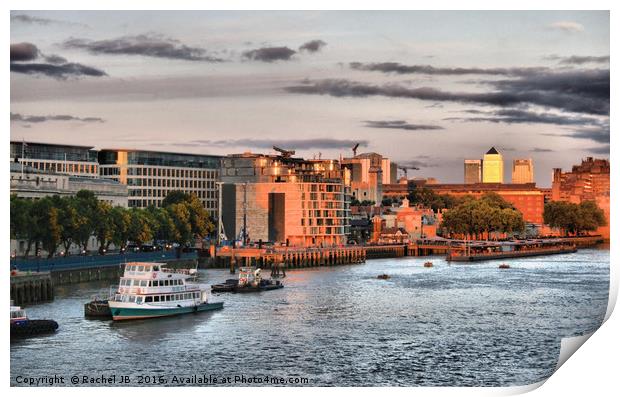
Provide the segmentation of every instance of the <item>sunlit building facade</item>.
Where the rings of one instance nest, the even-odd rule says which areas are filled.
[[[515,184],[530,183],[534,183],[534,167],[532,159],[513,159],[512,174],[512,183]]]
[[[482,166],[482,179],[483,183],[503,183],[504,179],[503,175],[504,173],[503,161],[503,157],[493,146],[484,156]]]
[[[343,169],[337,160],[307,160],[282,156],[245,153],[223,157],[221,164],[222,198],[223,203],[221,224],[223,233],[228,240],[243,240],[243,232],[245,223],[246,239],[255,242],[260,241],[293,246],[327,246],[345,244],[350,225],[349,188],[347,182],[350,176],[348,169]]]
[[[464,162],[464,184],[481,183],[482,181],[482,173],[483,169],[482,165],[483,161],[480,159],[466,159]]]
[[[554,201],[566,201],[578,204],[584,201],[595,201],[605,214],[607,225],[599,228],[597,232],[608,239],[610,235],[610,163],[608,159],[596,159],[589,157],[582,160],[581,164],[573,166],[571,171],[563,173],[561,168],[553,169],[553,176],[551,192],[551,199]]]

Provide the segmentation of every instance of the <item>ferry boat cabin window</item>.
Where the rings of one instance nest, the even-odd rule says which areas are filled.
[[[160,298],[159,296],[154,296],[153,298],[154,302],[158,302],[160,301],[159,297]]]
[[[171,299],[170,295],[166,295],[166,301],[170,301],[171,300],[170,297]]]
[[[150,296],[146,296],[145,298],[145,302],[148,303],[152,302],[152,297]]]
[[[153,271],[159,271],[159,266],[155,265],[153,267]]]
[[[136,296],[132,295],[130,295],[129,298],[129,302],[133,303],[136,302]]]
[[[145,287],[147,286],[147,280],[141,280],[140,282],[140,286]]]
[[[143,272],[144,270],[144,266],[138,266],[138,272]]]
[[[137,297],[136,298],[136,303],[141,304],[143,303],[143,297],[141,296]]]

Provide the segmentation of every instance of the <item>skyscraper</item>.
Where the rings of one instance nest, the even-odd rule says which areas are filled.
[[[483,161],[480,159],[466,159],[464,162],[464,184],[482,183],[482,171]]]
[[[512,176],[512,184],[533,183],[534,181],[534,168],[532,159],[513,159]]]
[[[503,165],[503,158],[501,154],[493,147],[484,155],[483,162],[483,170],[482,175],[483,179],[483,183],[503,183],[503,174],[504,170]]]

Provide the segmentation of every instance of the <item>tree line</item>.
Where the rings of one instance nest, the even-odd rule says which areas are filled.
[[[604,213],[594,201],[584,201],[578,204],[561,201],[555,201],[545,204],[543,216],[544,222],[551,227],[560,229],[565,236],[570,235],[578,235],[588,231],[594,231],[600,226],[605,226],[607,223]]]
[[[495,233],[509,234],[522,233],[525,229],[525,224],[521,212],[515,209],[513,205],[508,202],[496,193],[486,193],[478,199],[471,196],[465,196],[459,199],[457,203],[450,209],[443,213],[443,219],[440,227],[451,235],[468,236],[475,239],[489,238],[490,234]]]
[[[93,235],[97,240],[99,253],[103,254],[111,244],[120,249],[125,249],[129,241],[139,246],[154,240],[162,240],[183,245],[192,242],[196,237],[203,238],[214,232],[214,223],[196,195],[176,191],[169,193],[164,199],[160,208],[152,206],[143,209],[118,207],[97,199],[93,192],[81,189],[75,196],[48,196],[35,201],[11,195],[10,203],[10,238],[27,241],[24,256],[28,256],[34,246],[37,253],[40,246],[52,257],[61,246],[64,250],[64,256],[68,256],[71,245],[76,245],[86,251],[90,239]]]

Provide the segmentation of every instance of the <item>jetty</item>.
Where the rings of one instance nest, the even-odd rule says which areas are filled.
[[[572,253],[577,251],[577,247],[574,241],[560,239],[532,240],[493,242],[480,241],[464,243],[459,249],[448,253],[446,260],[457,262],[468,262],[501,259],[527,257],[557,254]]]

